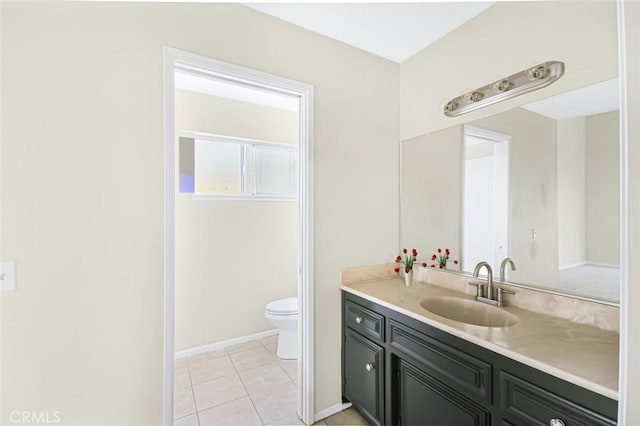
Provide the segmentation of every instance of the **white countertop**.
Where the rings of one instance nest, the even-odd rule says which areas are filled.
[[[469,299],[474,300],[472,296],[421,282],[414,282],[411,287],[406,287],[402,278],[390,278],[355,282],[341,285],[341,289],[406,315],[468,341],[587,389],[613,399],[618,400],[618,372],[619,338],[618,333],[510,306],[500,308],[518,317],[518,323],[509,327],[495,328],[471,325],[448,319],[434,314],[422,308],[419,304],[420,300],[432,296],[445,296]]]

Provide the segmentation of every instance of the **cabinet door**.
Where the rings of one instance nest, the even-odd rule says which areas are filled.
[[[349,329],[345,329],[344,356],[344,395],[369,422],[378,425],[383,423],[383,368],[384,364],[383,349],[379,346]]]
[[[401,425],[439,426],[448,425],[464,426],[469,425],[478,426],[490,424],[490,414],[485,409],[414,366],[401,359],[397,363],[397,382],[395,386],[396,394],[396,405],[397,413],[395,422]]]

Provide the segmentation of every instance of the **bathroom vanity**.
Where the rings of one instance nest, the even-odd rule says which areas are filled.
[[[509,306],[504,308],[487,307],[501,312],[480,315],[480,321],[493,321],[489,327],[457,321],[433,313],[429,300],[448,300],[452,303],[449,307],[464,311],[465,304],[477,302],[471,296],[421,282],[407,288],[398,277],[341,284],[343,330],[342,353],[342,395],[372,424],[421,425],[615,425],[617,413],[617,382],[618,342],[617,333]],[[476,317],[464,321],[477,322]]]

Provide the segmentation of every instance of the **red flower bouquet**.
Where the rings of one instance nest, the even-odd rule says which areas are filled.
[[[412,249],[410,255],[406,248],[402,249],[403,255],[398,255],[394,261],[402,266],[398,266],[394,269],[395,273],[400,273],[401,269],[404,271],[405,284],[407,287],[411,285],[413,277],[413,270],[414,264],[417,260],[418,253],[416,249]],[[427,263],[423,263],[422,266],[427,267]]]
[[[429,265],[434,269],[438,264],[439,269],[446,269],[447,263],[452,261],[456,265],[459,263],[458,260],[451,260],[450,257],[451,252],[447,247],[443,252],[441,248],[437,248],[437,254],[432,254],[431,260],[437,263]]]
[[[408,251],[405,247],[403,250],[404,260],[401,255],[396,256],[395,262],[401,264],[403,268],[397,267],[393,270],[398,274],[402,268],[406,272],[404,273],[408,273],[413,269],[414,261],[416,263],[418,251],[414,248],[412,249],[411,254],[408,254]],[[423,263],[423,266],[426,267],[426,263]]]

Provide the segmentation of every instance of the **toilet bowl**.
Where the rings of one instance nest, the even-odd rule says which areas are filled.
[[[267,304],[265,308],[265,318],[269,320],[278,330],[277,357],[284,359],[297,359],[297,335],[298,313],[298,305],[297,296],[273,301]]]

